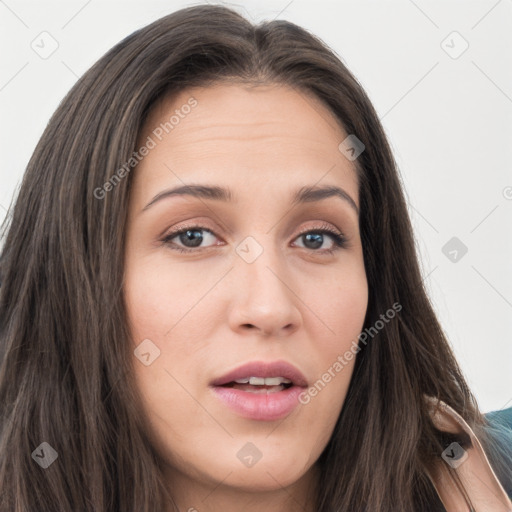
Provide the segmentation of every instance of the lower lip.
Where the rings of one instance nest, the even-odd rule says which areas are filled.
[[[263,421],[272,421],[282,419],[291,413],[299,404],[299,396],[305,389],[297,385],[283,390],[267,394],[265,393],[253,393],[228,387],[214,386],[212,388],[218,398],[225,404],[240,415],[249,419]]]

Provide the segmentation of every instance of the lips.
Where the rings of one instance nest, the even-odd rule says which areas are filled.
[[[296,367],[284,361],[270,362],[252,362],[244,365],[214,380],[210,385],[215,397],[232,411],[247,419],[262,421],[273,421],[281,419],[289,415],[299,404],[299,396],[307,386],[306,378]],[[275,384],[278,380],[281,384]]]

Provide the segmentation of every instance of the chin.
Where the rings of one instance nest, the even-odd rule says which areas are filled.
[[[281,489],[289,486],[295,483],[304,476],[308,468],[298,468],[282,462],[287,459],[282,459],[279,464],[264,465],[260,462],[251,468],[244,468],[236,467],[227,471],[226,475],[229,471],[233,472],[224,480],[223,484],[231,486],[245,492],[269,492]],[[217,481],[219,479],[217,474]]]

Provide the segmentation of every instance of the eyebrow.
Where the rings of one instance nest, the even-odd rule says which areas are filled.
[[[164,190],[159,193],[141,210],[145,211],[158,202],[169,197],[186,195],[202,199],[207,199],[228,202],[233,201],[233,194],[231,190],[225,187],[190,184]],[[317,186],[306,186],[302,187],[295,192],[292,197],[292,204],[295,205],[306,203],[315,202],[332,197],[338,197],[350,205],[355,212],[359,215],[359,208],[349,194],[343,189],[337,186],[330,185],[321,187]]]

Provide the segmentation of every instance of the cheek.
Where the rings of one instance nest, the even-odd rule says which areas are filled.
[[[180,383],[191,386],[187,379],[187,373],[193,363],[198,365],[197,356],[194,361],[195,346],[190,340],[197,339],[200,328],[197,322],[189,322],[193,314],[187,297],[192,295],[182,274],[168,269],[160,272],[157,268],[140,263],[132,273],[127,273],[125,292],[128,317],[130,321],[134,353],[133,363],[136,378],[147,408],[155,414],[177,408],[184,412],[194,404],[184,396]],[[176,435],[180,430],[179,419],[188,415],[184,414],[175,416]],[[137,357],[147,353],[149,356]],[[188,411],[189,418],[193,411]]]
[[[356,358],[361,349],[358,340],[364,324],[368,301],[368,290],[366,276],[363,269],[354,268],[353,271],[333,281],[331,286],[311,292],[311,308],[321,313],[314,320],[315,326],[309,339],[310,346],[305,349],[310,354],[317,372],[313,383],[303,394],[301,401],[310,412],[314,410],[314,414],[310,415],[311,428],[323,432],[323,438],[318,439],[318,443],[326,442],[343,405],[351,379]]]
[[[173,327],[181,321],[193,307],[198,298],[199,292],[194,283],[197,279],[174,263],[155,258],[146,260],[142,259],[128,264],[125,281],[125,294],[128,313],[131,322],[135,340],[153,337],[162,341],[172,335]]]
[[[179,410],[180,414],[173,415],[173,422],[164,426],[178,437],[188,430],[189,418],[201,416],[201,407],[190,397],[197,394],[196,381],[190,377],[191,369],[205,367],[207,353],[203,350],[207,340],[203,334],[207,323],[205,319],[211,302],[206,296],[204,301],[199,300],[215,282],[216,276],[202,276],[200,272],[187,272],[186,265],[173,263],[164,257],[148,258],[140,257],[127,260],[124,292],[134,351],[151,354],[142,361],[136,355],[133,359],[134,372],[146,409],[150,413],[152,423],[167,422],[171,411]]]
[[[324,362],[348,348],[353,340],[357,341],[363,326],[368,304],[368,286],[364,267],[359,264],[350,267],[332,277],[325,286],[316,288],[309,285],[308,295],[310,299],[311,309],[314,309],[317,318],[316,339],[322,346],[320,353],[324,356]]]

